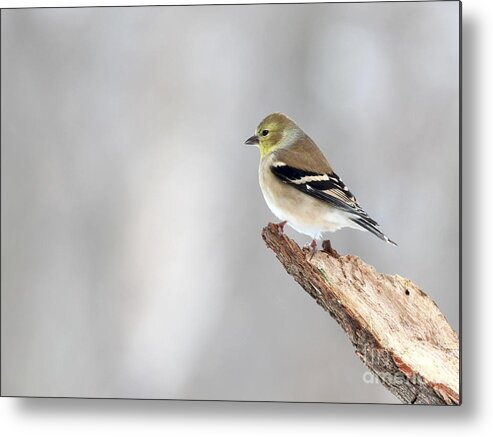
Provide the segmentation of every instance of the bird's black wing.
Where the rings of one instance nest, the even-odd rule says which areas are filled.
[[[354,215],[360,225],[366,228],[378,226],[378,223],[370,217],[361,207],[354,196],[336,173],[321,173],[301,169],[290,166],[283,162],[277,161],[270,168],[273,174],[283,182],[315,198],[328,203],[334,207]]]

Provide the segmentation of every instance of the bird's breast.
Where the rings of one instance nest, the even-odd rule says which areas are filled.
[[[315,238],[319,236],[321,232],[327,231],[331,232],[350,225],[346,214],[319,200],[278,179],[271,170],[273,160],[268,157],[261,160],[259,168],[259,183],[265,200],[269,208],[275,216],[281,220],[285,220],[296,230],[301,233],[309,235]]]
[[[288,220],[285,203],[285,199],[283,197],[283,185],[275,176],[270,169],[271,164],[267,158],[261,161],[259,168],[259,183],[262,193],[267,204],[272,213],[277,216],[281,220]]]

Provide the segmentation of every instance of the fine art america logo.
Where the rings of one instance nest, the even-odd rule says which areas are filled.
[[[362,376],[364,384],[379,384],[383,383],[387,386],[392,386],[396,387],[404,384],[419,385],[424,384],[424,380],[420,375],[413,372],[406,366],[401,364],[391,357],[387,351],[366,347],[363,354],[359,353],[358,354],[362,360],[372,371],[365,371]],[[388,371],[392,369],[395,371]]]

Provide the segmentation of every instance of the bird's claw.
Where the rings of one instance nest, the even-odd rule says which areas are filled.
[[[322,250],[327,253],[331,256],[337,258],[340,256],[336,250],[332,247],[330,240],[324,240],[322,243]],[[316,240],[312,240],[311,242],[306,244],[305,246],[308,250],[307,260],[311,261],[314,255],[317,251],[317,244]]]
[[[277,227],[277,228],[280,235],[283,235],[284,233],[284,227],[287,223],[287,221],[283,221],[274,225]]]
[[[332,247],[331,242],[330,240],[324,240],[322,243],[322,250],[332,256],[337,258],[340,256],[336,250]]]
[[[309,262],[313,257],[317,250],[317,244],[315,239],[313,239],[309,245],[307,245],[309,249],[308,258]]]

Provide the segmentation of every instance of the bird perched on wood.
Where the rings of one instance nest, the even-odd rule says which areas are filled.
[[[286,223],[298,232],[312,237],[311,254],[316,250],[316,240],[321,238],[324,232],[333,232],[345,227],[368,231],[392,245],[397,245],[378,229],[378,223],[369,216],[361,207],[354,196],[334,171],[329,163],[315,143],[295,122],[282,113],[272,113],[262,120],[256,129],[255,134],[246,140],[244,144],[257,146],[260,150],[259,181],[262,192],[268,207],[282,222],[278,225],[281,233]]]

